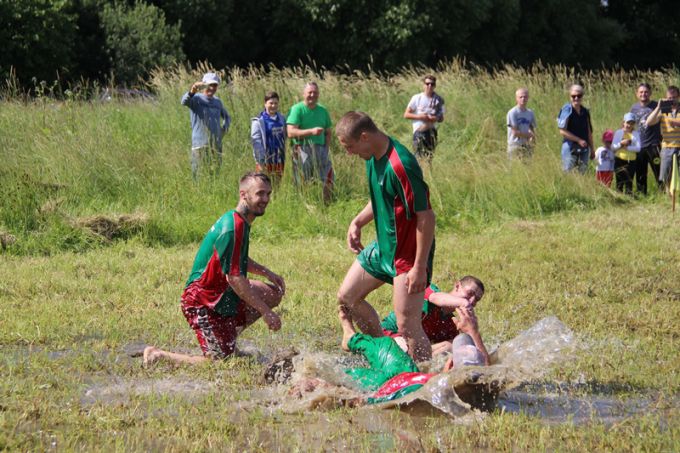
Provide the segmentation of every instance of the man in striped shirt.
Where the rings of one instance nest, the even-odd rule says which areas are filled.
[[[433,351],[421,323],[421,311],[425,288],[429,285],[432,273],[435,219],[429,200],[429,190],[417,160],[404,146],[378,129],[370,117],[366,113],[353,111],[345,114],[335,128],[340,143],[349,154],[358,156],[365,160],[370,192],[370,201],[352,221],[347,234],[347,240],[350,250],[359,255],[345,277],[338,294],[338,302],[348,309],[356,324],[364,333],[374,337],[383,337],[379,316],[370,304],[364,300],[367,295],[385,283],[393,284],[393,305],[399,332],[406,340],[409,352],[417,362],[429,360]],[[364,248],[361,242],[361,228],[374,220],[378,239]]]
[[[145,366],[162,359],[177,363],[195,364],[211,359],[225,359],[235,351],[236,336],[262,316],[270,330],[278,331],[281,326],[280,318],[272,309],[278,305],[286,291],[283,278],[248,257],[250,227],[255,218],[264,215],[272,191],[270,179],[264,174],[251,172],[242,177],[239,184],[239,202],[236,208],[225,213],[210,229],[201,243],[181,299],[182,312],[196,335],[204,355],[197,356],[175,353],[148,346],[144,351],[144,362]],[[247,279],[248,272],[265,277],[270,283]]]
[[[680,154],[680,123],[678,98],[680,94],[680,90],[675,86],[668,86],[666,94],[666,99],[660,100],[655,109],[647,116],[646,125],[649,127],[660,123],[662,136],[660,173],[659,177],[660,181],[667,187],[670,182],[673,156]],[[670,104],[670,108],[666,111],[662,111],[662,104]]]

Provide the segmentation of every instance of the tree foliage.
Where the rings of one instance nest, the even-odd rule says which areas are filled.
[[[348,67],[354,69],[395,70],[406,65],[436,65],[439,61],[460,57],[477,64],[491,66],[509,63],[525,66],[540,60],[545,63],[595,68],[619,65],[623,67],[656,68],[673,64],[680,56],[680,39],[672,26],[661,26],[665,15],[674,10],[675,2],[668,0],[621,0],[605,2],[598,0],[482,0],[314,0],[250,0],[246,2],[233,0],[0,0],[0,20],[7,24],[0,32],[0,72],[6,77],[12,65],[24,81],[33,78],[52,80],[58,72],[71,79],[81,77],[104,79],[113,73],[117,81],[129,83],[146,74],[152,67],[186,59],[193,63],[208,60],[214,67],[258,65],[290,65],[311,60],[326,67]]]
[[[156,7],[138,0],[132,7],[120,2],[105,5],[101,14],[101,24],[104,31],[106,47],[106,52],[110,60],[110,67],[115,77],[127,82],[134,81],[137,77],[146,75],[153,67],[167,65],[184,58],[181,48],[181,36],[179,25],[166,25],[164,12]]]

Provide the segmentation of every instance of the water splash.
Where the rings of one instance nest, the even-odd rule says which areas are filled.
[[[401,409],[418,411],[434,409],[450,416],[459,417],[471,414],[475,410],[492,410],[496,408],[499,392],[545,375],[551,367],[566,359],[575,352],[575,342],[573,333],[555,317],[548,317],[539,321],[533,326],[499,347],[491,356],[492,365],[488,367],[466,367],[437,375],[420,389],[400,399],[375,405],[379,408],[401,407]],[[286,412],[356,404],[367,395],[359,391],[343,370],[353,366],[365,366],[361,360],[355,356],[340,358],[320,353],[304,353],[292,358],[290,378],[286,383],[289,389],[289,398],[280,400],[279,407]],[[440,364],[441,360],[432,365],[433,369]]]

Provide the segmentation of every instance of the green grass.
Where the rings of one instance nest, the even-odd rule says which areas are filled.
[[[200,239],[213,220],[236,203],[235,185],[240,174],[252,168],[247,119],[258,111],[263,91],[278,89],[287,111],[306,78],[320,78],[305,70],[231,72],[232,84],[219,92],[236,121],[225,142],[225,166],[219,177],[192,184],[188,162],[189,133],[188,112],[178,104],[180,95],[197,75],[180,71],[157,74],[154,84],[159,95],[156,103],[4,102],[0,111],[0,229],[18,239],[0,254],[0,450],[26,451],[55,449],[92,451],[321,450],[391,451],[396,450],[677,451],[680,446],[679,374],[680,250],[677,245],[678,217],[672,217],[666,197],[654,193],[646,200],[629,200],[597,185],[593,176],[563,175],[559,168],[559,144],[553,118],[564,101],[569,72],[563,68],[508,69],[489,75],[453,65],[438,72],[439,90],[447,101],[448,111],[433,167],[425,170],[438,223],[434,282],[447,289],[462,274],[478,275],[487,285],[487,294],[476,310],[485,340],[492,345],[509,339],[542,318],[553,314],[574,330],[583,347],[576,359],[560,364],[548,375],[549,382],[588,383],[592,389],[609,389],[619,398],[653,395],[658,404],[648,413],[608,426],[596,420],[585,426],[545,424],[538,418],[499,412],[461,426],[444,417],[417,417],[393,411],[337,410],[288,415],[261,408],[237,409],[268,390],[257,379],[262,367],[254,359],[240,358],[195,368],[160,366],[147,371],[122,351],[128,344],[142,342],[182,351],[198,351],[195,339],[179,311],[179,296]],[[346,156],[334,145],[338,192],[336,202],[324,207],[318,186],[296,192],[287,173],[268,210],[252,227],[251,256],[285,276],[289,289],[280,308],[284,329],[274,334],[258,323],[242,335],[265,352],[289,346],[336,353],[340,334],[335,317],[335,293],[353,258],[343,243],[347,225],[367,197],[362,163]],[[388,77],[323,75],[320,95],[335,119],[350,107],[366,110],[390,133],[408,144],[410,125],[400,118],[409,96],[420,88],[415,71]],[[605,127],[615,127],[633,100],[634,81],[644,77],[658,87],[676,78],[676,74],[586,73],[587,106],[591,107],[597,136]],[[529,85],[541,132],[535,158],[529,165],[506,163],[504,117],[518,85]],[[94,385],[118,382],[158,382],[164,379],[195,382],[209,389],[192,397],[133,395],[108,403],[87,401],[86,391]],[[79,217],[131,213],[147,220],[141,227],[123,230],[110,241],[77,226]],[[391,307],[389,288],[382,288],[370,300],[382,315]]]

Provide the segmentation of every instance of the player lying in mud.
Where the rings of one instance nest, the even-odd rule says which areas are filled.
[[[437,373],[422,373],[415,362],[397,343],[393,338],[387,336],[375,337],[356,332],[351,317],[345,308],[341,307],[338,315],[343,331],[341,346],[343,350],[362,355],[369,363],[369,368],[352,368],[345,371],[360,388],[374,393],[369,398],[356,398],[346,403],[351,406],[361,405],[365,403],[372,404],[389,401],[402,397],[419,389]],[[483,366],[487,358],[475,346],[470,334],[474,332],[473,325],[469,320],[465,322],[458,322],[459,335],[452,341],[451,354],[444,367],[443,372],[447,372],[454,368],[471,365]],[[327,387],[335,387],[335,385],[318,378],[305,377],[297,381],[291,388],[289,394],[300,398],[320,388]]]

